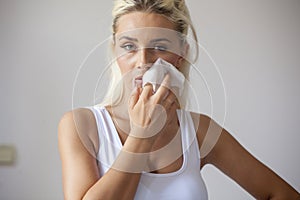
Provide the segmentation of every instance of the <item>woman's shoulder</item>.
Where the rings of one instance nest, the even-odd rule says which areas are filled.
[[[58,125],[58,136],[60,141],[65,142],[70,142],[78,143],[75,141],[79,141],[90,151],[96,152],[95,151],[98,146],[98,133],[96,121],[93,112],[88,108],[78,108],[71,110],[64,113],[61,118]]]
[[[193,121],[195,131],[196,131],[199,147],[202,147],[204,140],[204,139],[209,131],[210,127],[210,126],[214,126],[214,120],[212,120],[212,118],[206,114],[193,112],[190,112],[191,117]]]
[[[86,127],[87,126],[91,126],[95,125],[95,120],[93,112],[88,108],[78,108],[71,110],[64,113],[61,118],[59,124],[60,125],[70,126],[74,126],[78,127],[78,128],[82,126]]]
[[[206,114],[202,113],[194,112],[189,111],[191,112],[189,112],[193,121],[195,126],[199,127],[201,124],[202,128],[204,125],[205,127],[209,125],[210,121],[212,120],[211,117],[210,117]]]

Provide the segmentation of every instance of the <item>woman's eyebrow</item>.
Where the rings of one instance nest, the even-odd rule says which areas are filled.
[[[160,42],[165,41],[171,43],[172,43],[172,41],[166,38],[159,38],[151,40],[151,43]]]
[[[153,39],[149,42],[152,43],[165,41],[171,43],[173,42],[166,38],[155,38],[157,39]],[[119,38],[119,41],[123,39],[131,41],[138,42],[138,39],[127,36],[123,36]]]
[[[138,42],[139,41],[135,38],[134,38],[127,36],[123,36],[119,38],[119,41],[123,39],[127,39],[126,40]]]

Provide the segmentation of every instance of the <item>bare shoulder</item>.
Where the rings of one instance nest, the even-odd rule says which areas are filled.
[[[197,134],[198,140],[199,145],[201,146],[209,128],[210,124],[215,122],[208,116],[208,115],[200,113],[190,112],[193,122],[195,129]]]
[[[99,172],[97,166],[97,161],[98,141],[98,135],[95,118],[91,110],[84,108],[67,111],[61,118],[58,127],[58,144],[60,156],[62,164],[63,184],[65,199],[81,199],[89,188],[99,179]]]
[[[197,136],[198,143],[199,145],[199,149],[201,156],[202,164],[201,168],[202,167],[206,164],[208,164],[207,158],[215,148],[216,144],[221,141],[220,140],[220,136],[225,133],[224,132],[224,128],[221,126],[214,120],[209,116],[205,114],[195,113],[191,113],[191,116],[193,120]]]
[[[63,115],[59,123],[59,126],[69,125],[76,125],[76,126],[80,124],[91,125],[89,126],[95,125],[95,120],[92,111],[86,108],[76,108],[78,109],[71,110],[63,114]]]
[[[97,148],[99,143],[97,127],[96,122],[94,115],[92,111],[86,108],[79,108],[67,112],[62,116],[59,122],[58,127],[58,136],[59,142],[64,144],[73,142],[74,144],[83,145],[87,148],[89,152],[97,153]]]
[[[209,125],[210,121],[211,120],[213,120],[207,115],[202,113],[190,112],[191,116],[193,120],[196,120],[203,125]]]

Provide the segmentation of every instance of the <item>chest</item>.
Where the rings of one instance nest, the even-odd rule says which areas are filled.
[[[147,153],[148,155],[148,164],[149,172],[156,174],[163,174],[175,172],[182,168],[184,159],[181,134],[179,127],[177,129],[169,130],[169,132],[163,133],[155,142],[151,151]],[[128,135],[121,130],[117,128],[118,135],[122,144],[124,144]]]

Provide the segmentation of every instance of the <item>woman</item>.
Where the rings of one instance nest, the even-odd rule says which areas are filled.
[[[156,66],[182,72],[188,78],[188,64],[189,46],[185,39],[189,29],[194,33],[188,10],[183,0],[116,0],[113,12],[113,36],[112,49],[116,59],[112,67],[113,75],[112,83],[105,102],[100,106],[77,109],[66,113],[62,118],[59,124],[59,146],[62,162],[64,195],[66,199],[194,199],[207,199],[207,192],[200,173],[200,169],[207,164],[212,164],[238,183],[257,199],[300,199],[300,194],[273,172],[253,157],[225,130],[206,115],[183,111],[184,103],[180,94],[180,87],[174,87],[173,82],[174,78],[181,75],[172,75],[170,70],[164,76],[158,87],[150,82],[146,82],[143,78]],[[204,140],[209,134],[213,134],[221,130],[220,135],[216,134],[217,141]],[[200,149],[206,151],[200,153]]]

